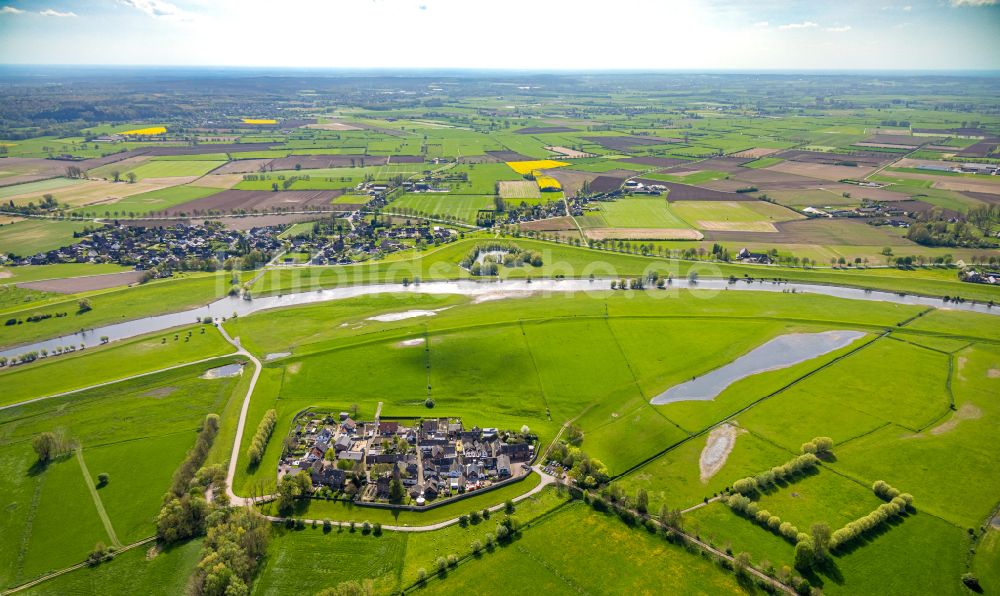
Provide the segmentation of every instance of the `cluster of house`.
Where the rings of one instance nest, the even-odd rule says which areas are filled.
[[[945,172],[966,173],[984,175],[1000,175],[1000,165],[996,164],[982,163],[963,163],[954,165],[938,164],[921,164],[916,166],[916,169]]]
[[[868,223],[879,226],[886,225],[902,228],[908,228],[911,222],[909,218],[914,218],[915,214],[909,212],[892,202],[878,201],[863,198],[861,206],[853,208],[821,208],[809,206],[802,209],[803,213],[810,217],[843,218],[866,218]]]
[[[534,437],[517,432],[501,431],[495,428],[464,427],[461,419],[437,418],[414,421],[378,420],[367,422],[354,421],[345,411],[337,417],[307,414],[294,429],[289,444],[296,445],[286,451],[279,463],[279,475],[309,473],[315,491],[325,487],[334,492],[346,491],[349,480],[359,481],[361,488],[354,492],[357,500],[371,502],[389,502],[392,491],[391,482],[398,480],[407,494],[418,505],[437,499],[489,488],[504,480],[527,474],[535,454]]]
[[[971,283],[978,283],[996,285],[1000,285],[1000,271],[977,270],[965,268],[959,272],[960,280]]]
[[[459,233],[452,229],[438,226],[420,225],[386,226],[376,225],[370,222],[360,221],[350,233],[339,235],[327,243],[321,244],[313,240],[292,240],[293,250],[316,249],[311,262],[318,265],[335,264],[348,264],[366,260],[380,253],[386,254],[410,248],[412,244],[403,241],[408,240],[420,240],[427,244],[440,244],[455,241]]]
[[[281,241],[276,237],[282,232],[282,227],[264,227],[243,231],[227,230],[220,223],[210,223],[196,226],[177,225],[162,227],[144,227],[124,225],[109,226],[81,236],[80,241],[70,246],[34,255],[11,258],[7,265],[34,265],[60,263],[116,263],[134,267],[138,270],[156,269],[162,273],[183,268],[183,264],[195,260],[208,261],[214,258],[221,262],[231,257],[238,257],[254,250],[269,254],[281,247]]]
[[[633,179],[624,181],[623,188],[632,194],[649,195],[657,196],[668,189],[665,185],[651,184],[645,184]]]
[[[745,263],[766,264],[772,264],[772,259],[770,255],[766,253],[762,253],[752,252],[745,247],[740,249],[736,256],[737,260]]]

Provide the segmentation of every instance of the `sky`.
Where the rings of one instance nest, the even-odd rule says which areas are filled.
[[[315,68],[465,68],[539,70],[1000,70],[1000,0],[559,0],[0,0],[0,64],[47,64],[300,67]]]

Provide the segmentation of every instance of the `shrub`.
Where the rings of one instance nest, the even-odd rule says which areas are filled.
[[[98,481],[97,486],[102,487],[106,486],[109,482],[110,477],[108,473],[104,472],[98,474]]]

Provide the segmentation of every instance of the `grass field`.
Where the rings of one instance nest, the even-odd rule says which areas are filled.
[[[650,586],[667,586],[686,594],[737,594],[745,592],[734,576],[705,559],[663,541],[641,530],[629,528],[612,516],[593,512],[579,502],[525,530],[514,543],[463,563],[456,570],[430,580],[425,588],[417,591],[438,594],[473,590],[485,594],[504,594],[513,591],[544,591],[551,594],[579,593],[628,594],[642,593]],[[519,573],[509,574],[508,569],[517,569]],[[598,550],[590,547],[597,544],[602,545]]]
[[[153,178],[180,177],[200,176],[204,175],[225,163],[224,161],[210,161],[202,160],[180,161],[158,160],[145,163],[124,173],[134,173],[138,179]]]
[[[449,193],[406,193],[391,203],[388,209],[397,211],[404,209],[423,214],[433,218],[452,218],[469,223],[475,224],[478,210],[494,208],[493,196],[483,195],[453,195]]]
[[[673,212],[673,208],[662,198],[633,198],[600,203],[601,213],[608,227],[617,228],[689,228],[690,226]]]
[[[83,180],[58,177],[39,181],[0,187],[0,198],[5,200],[11,197],[29,193],[33,194],[36,193],[40,196],[47,193],[55,194],[58,191],[64,191],[84,183]]]
[[[73,233],[81,231],[90,224],[82,222],[30,219],[0,226],[0,253],[24,256],[32,256],[39,253],[57,249],[74,244]]]
[[[222,412],[239,379],[200,380],[198,374],[217,363],[172,371],[68,397],[56,398],[0,412],[0,465],[4,470],[0,493],[9,505],[1,523],[4,535],[18,538],[2,541],[0,548],[0,584],[10,586],[83,560],[97,541],[112,543],[99,518],[85,478],[76,457],[62,458],[46,467],[37,465],[27,440],[38,432],[60,428],[83,446],[83,455],[92,476],[107,471],[112,481],[97,492],[120,539],[130,541],[154,534],[152,521],[175,468],[192,444],[201,419],[209,412]]]
[[[670,205],[670,209],[679,217],[694,227],[712,229],[713,224],[731,223],[736,224],[761,223],[772,223],[800,219],[804,217],[789,209],[773,204],[761,201],[754,202],[744,201],[680,201]]]

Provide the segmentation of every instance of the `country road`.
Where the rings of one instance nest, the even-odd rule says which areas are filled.
[[[226,491],[231,503],[241,506],[245,506],[253,501],[236,495],[232,489],[248,412],[251,399],[262,368],[261,362],[241,345],[238,338],[234,339],[230,337],[221,324],[215,325],[226,341],[237,349],[236,355],[243,355],[252,361],[255,367],[247,392],[242,405],[226,477]]]

